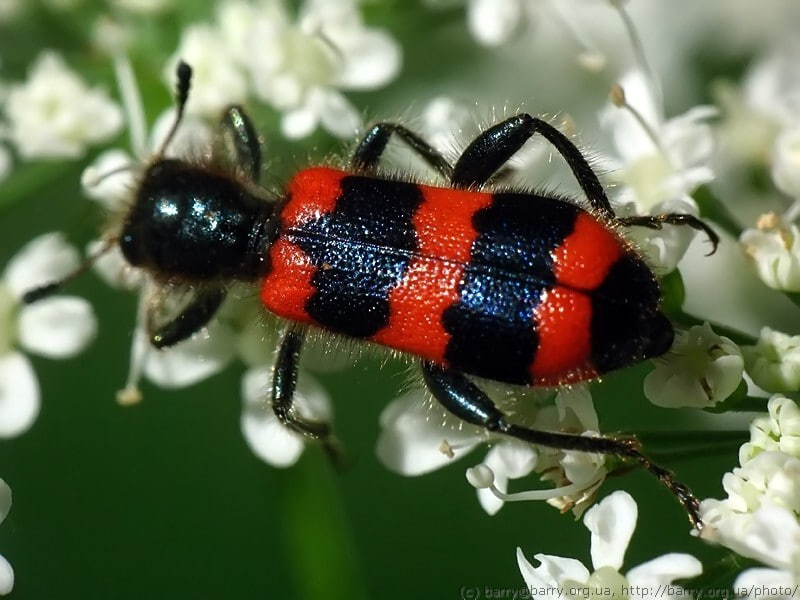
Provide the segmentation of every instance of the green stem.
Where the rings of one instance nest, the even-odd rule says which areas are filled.
[[[794,292],[783,292],[786,297],[794,304],[797,306],[800,306],[800,293]]]
[[[701,592],[703,595],[710,590],[718,590],[722,587],[729,585],[734,576],[741,572],[744,568],[754,564],[753,560],[745,559],[738,555],[733,553],[728,553],[716,562],[708,566],[704,565],[702,574],[690,579],[681,580],[677,582],[686,590]],[[694,594],[690,597],[701,597],[700,594]]]
[[[68,182],[63,189],[73,189],[77,186],[73,183],[77,180],[76,164],[65,161],[39,161],[17,166],[7,178],[0,185],[0,210],[7,208],[18,202],[27,200],[46,188],[51,189],[57,186],[56,182],[61,183]],[[56,198],[55,200],[68,200],[63,198]]]
[[[293,575],[298,598],[305,600],[328,600],[332,598],[346,598],[356,600],[368,599],[353,540],[347,526],[348,522],[329,466],[326,462],[322,453],[310,450],[296,466],[282,472],[281,499],[286,551],[294,571]]]
[[[757,342],[757,338],[751,335],[736,329],[711,321],[709,321],[714,331],[718,334],[729,338],[738,345],[753,345]],[[703,325],[708,320],[699,318],[682,311],[670,311],[670,317],[679,325],[686,328]]]
[[[694,191],[693,198],[697,203],[700,209],[700,213],[703,218],[713,221],[724,229],[732,236],[738,239],[743,229],[732,215],[728,209],[710,189],[708,185],[702,185]]]
[[[636,437],[641,441],[647,455],[657,462],[671,463],[683,460],[692,460],[702,456],[735,454],[739,447],[751,437],[746,431],[690,431],[679,435],[663,432],[649,432],[641,433],[637,432]]]

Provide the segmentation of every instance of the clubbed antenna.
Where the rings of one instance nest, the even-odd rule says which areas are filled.
[[[191,85],[192,71],[191,66],[182,60],[179,60],[176,70],[176,102],[177,113],[176,118],[170,130],[156,156],[163,156],[169,144],[172,140],[182,120],[185,111],[185,107],[188,100]]]

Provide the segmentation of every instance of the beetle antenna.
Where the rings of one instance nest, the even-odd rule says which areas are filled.
[[[134,169],[135,165],[133,164],[125,164],[101,173],[94,167],[88,167],[84,172],[81,178],[82,185],[86,188],[92,188],[97,186],[108,178]]]
[[[175,95],[177,112],[176,118],[169,132],[157,153],[157,157],[162,157],[173,138],[182,120],[189,95],[191,85],[192,71],[191,66],[182,60],[179,60],[176,69],[176,78],[177,78]]]
[[[32,304],[51,295],[68,283],[85,273],[96,261],[99,258],[111,249],[116,243],[112,240],[105,240],[99,250],[89,256],[74,270],[61,278],[31,289],[27,291],[22,295],[21,302],[24,304]]]

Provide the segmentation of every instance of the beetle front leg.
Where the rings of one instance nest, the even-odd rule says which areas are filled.
[[[235,105],[230,105],[224,112],[219,124],[219,142],[230,156],[235,166],[243,169],[252,182],[258,183],[260,178],[261,164],[261,149],[259,137],[250,119],[242,107]]]
[[[301,333],[294,328],[290,328],[285,335],[279,348],[272,376],[271,408],[278,419],[284,426],[308,438],[320,441],[328,454],[337,465],[342,463],[341,451],[329,423],[311,420],[305,418],[298,414],[295,403],[295,395],[303,337]]]
[[[167,348],[187,339],[208,324],[215,314],[224,300],[226,293],[224,289],[215,287],[199,291],[193,299],[183,308],[179,314],[166,323],[156,326],[152,314],[148,313],[147,326],[151,344],[158,349]]]
[[[462,373],[425,361],[422,365],[424,381],[436,400],[447,410],[465,422],[482,427],[491,432],[509,436],[528,443],[559,449],[612,455],[639,463],[660,480],[676,497],[686,511],[693,526],[699,530],[703,525],[698,512],[699,503],[688,487],[674,479],[672,473],[656,464],[640,452],[636,440],[586,436],[537,430],[510,423],[505,415],[499,410],[491,399]]]
[[[371,127],[364,136],[358,145],[351,160],[352,167],[363,172],[370,173],[374,171],[382,156],[390,138],[394,134],[404,141],[408,146],[431,166],[446,178],[451,176],[453,168],[443,156],[415,133],[401,125],[389,122],[381,122]]]

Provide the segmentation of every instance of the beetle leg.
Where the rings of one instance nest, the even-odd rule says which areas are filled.
[[[660,230],[663,224],[680,225],[688,226],[696,230],[704,232],[712,243],[712,248],[708,255],[714,254],[716,252],[720,239],[716,232],[701,220],[693,215],[676,213],[668,213],[652,216],[638,216],[619,218],[616,219],[618,223],[624,226],[640,226]]]
[[[381,122],[371,127],[366,133],[358,145],[351,160],[352,168],[368,173],[373,172],[383,154],[390,138],[394,134],[401,138],[404,142],[433,168],[438,171],[446,178],[450,178],[453,168],[443,156],[415,133],[399,124],[388,122]]]
[[[250,119],[242,107],[237,105],[230,105],[224,112],[219,124],[219,142],[235,165],[242,168],[252,182],[259,183],[261,169],[261,152],[260,139]]]
[[[502,434],[533,444],[559,449],[612,455],[638,463],[644,467],[660,480],[676,497],[685,509],[693,526],[698,529],[703,526],[698,513],[698,501],[687,486],[675,480],[671,472],[657,465],[640,452],[637,441],[633,438],[621,439],[593,437],[531,429],[511,423],[488,396],[460,372],[445,368],[425,361],[422,365],[424,381],[436,400],[447,410],[464,421],[484,428],[491,432]]]
[[[340,447],[333,434],[329,423],[311,420],[305,418],[298,414],[294,401],[303,336],[296,328],[289,328],[280,344],[272,376],[272,384],[271,407],[278,420],[286,427],[311,439],[320,441],[328,454],[336,464],[343,464]]]
[[[224,300],[226,293],[224,289],[215,287],[199,291],[187,306],[183,308],[179,314],[166,323],[158,326],[153,324],[154,319],[152,313],[148,313],[148,327],[151,345],[160,349],[172,346],[187,339],[207,324],[213,317]]]
[[[600,181],[584,156],[574,143],[556,128],[541,119],[522,113],[489,128],[474,140],[464,151],[454,167],[451,183],[456,187],[478,187],[486,183],[525,143],[529,138],[538,133],[548,140],[564,158],[593,208],[606,218],[614,219],[614,213]]]

